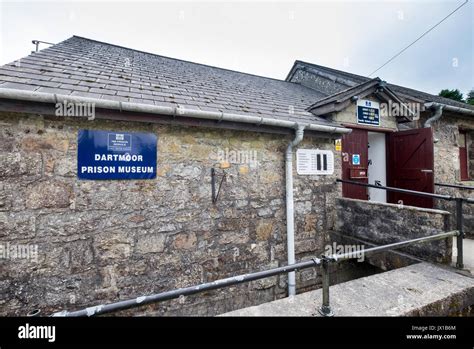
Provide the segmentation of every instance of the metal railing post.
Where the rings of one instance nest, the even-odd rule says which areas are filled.
[[[464,267],[463,262],[463,239],[464,235],[463,228],[463,199],[461,198],[457,198],[456,201],[456,213],[457,225],[457,229],[459,233],[457,237],[457,265],[456,263],[457,268],[461,268],[462,269]]]
[[[322,279],[322,305],[319,310],[320,314],[325,317],[329,317],[334,316],[334,314],[331,309],[330,303],[329,286],[330,281],[329,280],[329,260],[323,256],[322,261],[321,267]]]

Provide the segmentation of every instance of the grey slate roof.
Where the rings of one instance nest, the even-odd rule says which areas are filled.
[[[95,98],[109,100],[168,106],[180,105],[186,108],[210,111],[218,111],[267,117],[293,121],[300,121],[324,124],[331,123],[306,111],[309,106],[327,94],[293,83],[165,57],[79,37],[75,36],[15,62],[0,67],[0,88],[6,88]]]
[[[291,82],[293,76],[297,69],[303,69],[307,68],[320,73],[322,77],[326,78],[327,87],[325,89],[325,93],[333,93],[338,92],[365,82],[369,81],[371,78],[342,71],[310,63],[296,60],[286,79],[286,80]],[[409,88],[393,84],[387,83],[387,86],[397,93],[408,96],[427,102],[432,102],[444,104],[462,108],[470,109],[474,110],[474,106],[466,103],[455,101],[450,99]]]

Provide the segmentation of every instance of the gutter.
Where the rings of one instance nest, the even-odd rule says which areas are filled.
[[[200,119],[208,119],[220,121],[237,122],[259,125],[263,125],[295,129],[297,122],[272,118],[223,112],[206,111],[190,109],[177,105],[176,107],[160,106],[135,103],[114,101],[84,97],[27,91],[12,89],[6,89],[0,88],[0,98],[43,103],[62,103],[66,102],[79,103],[93,103],[96,108],[124,111],[175,116],[182,116]],[[338,134],[350,133],[351,130],[343,127],[323,125],[303,122],[306,130]]]
[[[429,103],[425,103],[425,108],[436,108],[443,107],[443,110],[447,111],[456,112],[461,114],[470,115],[474,116],[474,110],[466,108],[458,107],[453,106],[445,104],[432,102],[427,102]]]
[[[288,144],[285,156],[286,178],[286,209],[287,231],[287,246],[288,266],[295,264],[295,249],[294,214],[293,184],[293,147],[297,146],[302,141],[304,134],[305,126],[298,125],[296,131],[295,138]],[[295,271],[288,272],[288,296],[292,296],[296,295],[296,290]]]

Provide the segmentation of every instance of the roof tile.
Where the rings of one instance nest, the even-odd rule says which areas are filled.
[[[23,83],[9,82],[4,82],[0,87],[3,88],[13,89],[24,90],[34,91],[34,90],[38,89],[38,86],[22,84]]]
[[[327,95],[318,91],[293,83],[170,58],[134,50],[79,37],[73,37],[22,59],[20,67],[12,64],[0,68],[0,87],[35,90],[110,100],[166,106],[181,105],[186,108],[216,111],[223,111],[299,121],[325,124],[330,123],[305,111],[306,108]],[[289,104],[294,106],[295,114],[289,114]]]

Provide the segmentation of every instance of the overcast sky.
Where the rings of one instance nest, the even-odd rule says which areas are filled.
[[[34,48],[30,40],[35,39],[56,43],[75,35],[167,56],[275,78],[284,79],[295,60],[302,60],[366,76],[445,16],[464,1],[362,1],[250,2],[152,1],[144,2],[130,1],[80,2],[8,1],[0,0],[0,64],[4,64],[25,56]],[[436,94],[443,88],[458,88],[464,93],[474,87],[474,5],[470,2],[391,63],[375,74],[386,81]]]

